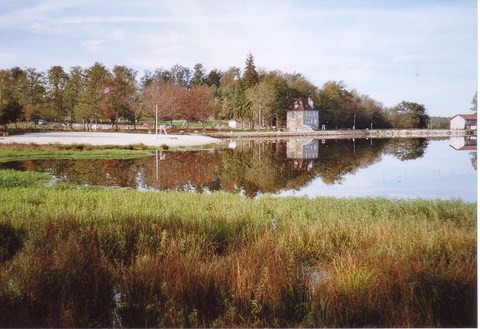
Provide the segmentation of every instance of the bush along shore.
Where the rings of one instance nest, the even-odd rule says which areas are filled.
[[[294,327],[476,327],[476,204],[457,201],[395,200],[380,199],[288,198],[265,197],[254,199],[223,193],[206,194],[165,192],[140,192],[122,189],[90,188],[60,185],[45,187],[45,175],[26,178],[11,171],[0,171],[0,201],[0,327],[7,327]]]

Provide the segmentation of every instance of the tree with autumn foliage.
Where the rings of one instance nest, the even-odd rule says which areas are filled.
[[[190,120],[196,120],[201,121],[203,126],[204,121],[210,118],[216,118],[219,113],[221,108],[219,100],[215,98],[212,88],[205,85],[195,85],[183,91],[182,99],[184,100],[183,108],[184,112],[184,117]]]
[[[135,106],[134,104],[137,90],[136,81],[136,73],[135,71],[124,66],[114,66],[113,71],[113,75],[108,83],[105,100],[102,107],[104,117],[108,118],[112,124],[117,130],[118,120],[121,117],[130,117]]]
[[[148,86],[145,91],[146,107],[154,110],[157,105],[159,117],[165,119],[172,120],[176,119],[195,120],[203,121],[210,117],[216,117],[220,109],[220,102],[214,97],[212,88],[205,85],[194,85],[190,87],[186,87],[170,82],[155,81]]]
[[[11,122],[15,122],[22,114],[22,106],[19,97],[17,87],[17,81],[13,75],[14,68],[10,70],[0,70],[0,125],[4,125],[6,130],[6,125]]]
[[[111,111],[109,108],[111,105],[108,100],[108,94],[111,87],[111,82],[112,76],[110,71],[106,69],[104,65],[99,63],[96,63],[85,71],[84,87],[81,91],[76,106],[76,115],[77,119],[82,119],[85,129],[90,129],[91,122],[95,122],[102,118],[104,113]]]
[[[48,81],[47,88],[47,95],[48,99],[49,107],[52,113],[58,121],[63,122],[65,117],[67,113],[66,101],[66,97],[65,93],[68,80],[68,75],[61,66],[52,66],[47,72],[47,77]]]

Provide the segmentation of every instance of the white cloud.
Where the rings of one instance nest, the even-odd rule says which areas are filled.
[[[36,51],[45,52],[40,43],[32,46],[40,37],[45,46],[62,50],[70,62],[84,63],[86,59],[103,62],[107,65],[127,64],[138,70],[170,67],[177,63],[191,67],[199,62],[208,68],[226,69],[231,66],[244,67],[246,54],[251,51],[258,67],[270,70],[279,69],[285,72],[300,72],[320,87],[326,80],[344,80],[347,86],[369,95],[388,105],[392,105],[400,99],[429,103],[439,112],[445,112],[464,106],[466,93],[473,95],[476,81],[476,18],[471,1],[439,2],[424,1],[388,2],[379,1],[369,2],[345,1],[341,3],[321,1],[265,0],[220,1],[208,0],[120,1],[116,2],[87,0],[49,1],[45,0],[6,6],[5,14],[0,14],[0,44],[16,53],[32,52],[32,56],[13,59],[17,65],[39,67],[34,61]],[[459,91],[461,86],[468,91],[451,94],[443,106],[431,98],[439,88]],[[18,40],[10,37],[12,31],[21,33]]]
[[[98,52],[102,50],[102,46],[105,42],[105,40],[89,40],[82,42],[82,47],[84,47],[88,52],[92,52],[93,53]]]

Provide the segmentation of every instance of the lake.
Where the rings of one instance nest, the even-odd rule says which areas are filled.
[[[84,185],[94,185],[131,188],[141,190],[167,190],[207,192],[220,190],[255,197],[268,193],[279,196],[298,196],[367,197],[445,199],[460,199],[467,202],[477,202],[477,161],[476,138],[461,138],[437,140],[421,138],[395,139],[334,139],[320,140],[296,139],[272,141],[231,141],[225,149],[209,151],[166,152],[158,151],[156,156],[126,160],[34,160],[0,163],[0,169],[10,169],[48,172],[63,182]]]

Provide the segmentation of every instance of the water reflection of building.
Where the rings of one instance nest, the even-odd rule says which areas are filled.
[[[293,139],[287,140],[286,147],[286,155],[287,159],[294,160],[294,165],[296,169],[306,170],[310,170],[313,166],[313,160],[319,158],[319,140],[301,139]]]
[[[477,141],[476,136],[469,136],[465,137],[461,136],[451,136],[450,139],[450,143],[449,143],[451,147],[458,151],[468,150],[472,151],[473,150],[477,150]]]
[[[287,141],[286,145],[287,153],[287,159],[317,159],[319,156],[319,140],[303,139],[292,139]]]

